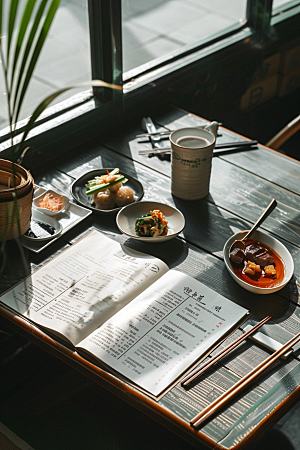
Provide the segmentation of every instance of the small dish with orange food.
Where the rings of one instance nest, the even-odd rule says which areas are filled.
[[[69,204],[69,198],[56,192],[53,190],[49,189],[39,196],[35,197],[33,200],[33,204],[35,209],[47,215],[52,216],[56,216],[64,211],[68,208]]]
[[[238,233],[231,237],[225,244],[223,252],[225,265],[230,274],[239,285],[251,292],[261,294],[273,293],[283,288],[290,280],[294,271],[294,263],[291,254],[283,244],[270,235],[257,229],[246,243],[244,251],[240,254],[234,255],[230,254],[230,248],[232,243],[236,240],[243,238],[247,231]]]

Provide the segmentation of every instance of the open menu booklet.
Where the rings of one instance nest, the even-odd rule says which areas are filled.
[[[169,270],[166,264],[155,257],[138,252],[118,243],[94,230],[2,296],[0,301],[66,343],[75,347],[78,352],[119,374],[153,396],[158,396],[205,353],[230,332],[248,314],[247,310],[225,298],[196,280],[176,270]]]

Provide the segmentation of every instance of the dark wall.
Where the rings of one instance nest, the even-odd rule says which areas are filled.
[[[178,86],[176,93],[176,104],[181,107],[210,120],[218,120],[226,127],[264,144],[300,113],[300,14],[273,27],[268,36],[254,37],[236,45],[225,51],[206,59],[203,65],[199,61],[198,70],[188,76],[184,87]],[[300,159],[300,137],[294,136],[282,148],[288,154]]]

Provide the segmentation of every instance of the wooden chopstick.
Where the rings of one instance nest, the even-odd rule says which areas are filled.
[[[211,416],[215,414],[234,398],[234,396],[238,394],[266,369],[267,369],[278,359],[300,340],[300,332],[289,341],[285,344],[278,350],[271,355],[264,361],[255,368],[248,374],[242,378],[234,385],[211,404],[209,405],[202,411],[191,420],[190,423],[193,427],[197,427],[207,421]]]
[[[253,334],[256,331],[269,320],[271,319],[271,316],[268,316],[254,326],[248,332],[244,333],[238,338],[235,340],[209,360],[200,367],[196,369],[187,375],[181,382],[181,386],[187,387],[190,384],[205,371],[226,355],[235,348],[243,341],[249,336]]]

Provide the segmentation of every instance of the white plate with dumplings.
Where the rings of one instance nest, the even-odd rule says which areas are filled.
[[[86,186],[88,182],[98,176],[102,176],[107,174],[107,171],[111,172],[115,169],[111,168],[105,168],[103,169],[96,169],[86,173],[80,177],[73,183],[71,187],[71,191],[72,195],[76,202],[83,206],[88,208],[99,213],[114,213],[120,210],[124,205],[120,204],[122,201],[117,206],[116,203],[110,204],[107,203],[106,199],[104,199],[103,204],[108,209],[102,209],[101,202],[96,206],[93,195],[86,195]],[[143,186],[137,179],[127,174],[120,168],[120,174],[124,175],[127,180],[127,182],[122,185],[129,188],[133,191],[134,202],[137,202],[141,200],[144,194]]]

